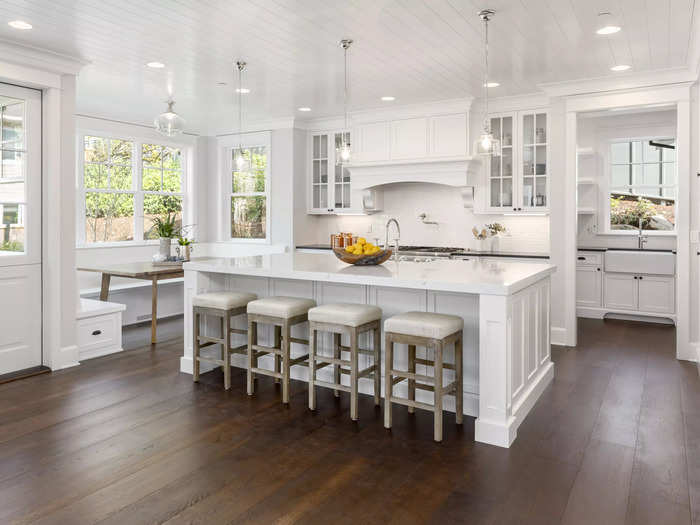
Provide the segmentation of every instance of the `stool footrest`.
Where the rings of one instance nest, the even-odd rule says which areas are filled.
[[[230,349],[230,353],[234,354],[232,353],[243,355],[247,355],[247,344],[244,344],[239,346]]]
[[[420,358],[416,358],[414,362],[418,365],[422,365],[427,366],[434,367],[434,361],[426,359]],[[443,363],[443,369],[454,370],[455,370],[455,365],[450,363]]]
[[[208,346],[215,344],[223,344],[225,339],[213,337],[210,336],[200,335],[198,339],[200,343],[200,348],[205,347],[205,345]]]
[[[374,356],[374,352],[373,350],[358,348],[358,354]],[[350,352],[351,350],[349,346],[339,345],[339,349],[344,352]]]
[[[341,390],[347,392],[351,392],[351,387],[349,386],[323,381],[318,380],[314,380],[314,386],[320,386],[326,388],[337,390]]]
[[[255,374],[259,374],[274,377],[279,379],[283,379],[283,374],[270,370],[254,367],[250,370]]]
[[[211,358],[199,356],[195,359],[200,362],[206,362],[216,364],[220,366],[224,366],[224,361],[220,359]]]
[[[452,393],[456,393],[457,381],[455,380],[450,384],[442,389],[442,395],[444,395]]]
[[[290,343],[294,343],[307,345],[309,344],[309,340],[307,339],[298,338],[294,337],[290,337],[289,340]]]
[[[282,350],[278,348],[270,347],[262,345],[252,345],[252,349],[255,351],[259,351],[264,353],[260,355],[271,354],[282,355]]]
[[[390,399],[390,403],[395,403],[406,406],[411,407],[417,408],[429,411],[434,412],[434,406],[424,403],[410,400],[402,398],[397,398],[392,396]]]
[[[358,379],[366,377],[371,375],[376,369],[376,365],[372,365],[358,373]]]
[[[243,335],[247,335],[248,332],[247,329],[231,328],[230,329],[230,333],[238,334]]]
[[[428,385],[420,383],[416,383],[415,386],[416,389],[424,390],[427,391],[434,392],[435,390],[433,385]]]
[[[199,348],[201,349],[218,344],[223,344],[223,340],[222,340],[218,342],[209,341],[204,343],[200,343]]]
[[[292,359],[290,359],[289,364],[291,366],[299,365],[302,366],[308,366],[308,358],[309,358],[308,354],[306,354]]]
[[[392,376],[402,377],[403,378],[408,379],[425,383],[434,383],[434,379],[433,377],[415,373],[396,370],[391,370],[390,372]]]
[[[319,362],[347,367],[351,366],[351,362],[346,360],[318,355],[314,355],[314,362]]]
[[[392,380],[392,386],[404,381],[408,379],[404,377],[393,377]]]

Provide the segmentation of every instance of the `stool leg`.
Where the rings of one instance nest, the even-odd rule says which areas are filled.
[[[253,395],[254,391],[253,372],[253,364],[254,360],[253,356],[255,351],[252,345],[257,345],[257,322],[251,321],[249,318],[248,325],[248,355],[247,378],[247,391],[248,395]]]
[[[309,361],[309,382],[308,386],[309,390],[309,409],[314,410],[316,409],[316,397],[314,381],[315,381],[316,369],[316,360],[317,332],[313,326],[310,326],[309,333],[310,338]]]
[[[415,374],[416,370],[416,345],[408,345],[408,371]],[[414,379],[408,379],[408,397],[410,401],[415,401],[415,393],[416,389],[415,385],[416,383]],[[416,409],[412,406],[408,406],[408,413],[414,413]]]
[[[374,353],[373,357],[374,365],[374,401],[376,406],[380,406],[381,391],[380,393],[381,385],[381,369],[380,356],[381,352],[380,333],[380,328],[378,325],[373,332],[373,347]]]
[[[443,427],[442,429],[443,396],[442,390],[443,388],[443,382],[442,378],[443,372],[443,346],[441,342],[435,344],[434,385],[435,398],[434,409],[434,440],[438,442],[442,441]]]
[[[358,359],[358,336],[357,329],[353,328],[350,334],[350,344],[351,378],[351,419],[355,422],[358,418],[358,366],[359,368]]]
[[[199,359],[200,353],[200,345],[199,341],[200,331],[200,314],[195,311],[193,315],[193,381],[198,383],[200,374],[200,363]]]
[[[463,351],[462,334],[460,334],[459,338],[455,343],[455,359],[456,381],[457,382],[455,394],[456,398],[456,424],[463,424]]]
[[[221,346],[221,360],[224,361],[225,359],[225,347],[224,343],[225,337],[225,314],[219,319],[220,321],[220,330],[222,343]],[[224,370],[224,366],[222,364],[222,371]]]
[[[224,366],[224,382],[225,390],[229,390],[231,386],[231,370],[230,361],[231,357],[230,346],[230,336],[231,318],[228,311],[227,311],[223,320],[223,342],[224,340],[223,348],[224,358],[223,356]]]
[[[276,325],[274,327],[274,341],[273,348],[281,349],[281,327]],[[280,355],[276,354],[274,356],[274,369],[276,373],[280,373],[281,369],[281,359]],[[274,382],[276,383],[280,383],[280,379],[275,377]]]
[[[384,424],[385,428],[391,428],[392,424],[391,399],[393,387],[392,382],[393,356],[393,342],[388,335],[385,338],[385,370],[384,374],[385,378],[385,413]]]
[[[341,358],[341,352],[340,348],[341,342],[341,334],[333,333],[333,356],[336,360]],[[334,384],[340,384],[341,382],[340,365],[334,365]],[[334,389],[334,396],[339,398],[340,394],[338,389]]]
[[[282,351],[283,355],[282,360],[282,378],[283,394],[282,396],[284,405],[289,403],[290,375],[290,337],[291,337],[289,324],[285,321],[283,328],[282,341]]]

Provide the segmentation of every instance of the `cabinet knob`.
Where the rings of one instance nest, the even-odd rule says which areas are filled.
[[[641,280],[644,278],[641,276],[639,276],[639,279]]]
[[[101,334],[102,333],[101,330],[94,330],[92,333],[93,336],[96,336]]]
[[[601,269],[602,268],[597,268],[597,272],[598,270],[600,273]]]

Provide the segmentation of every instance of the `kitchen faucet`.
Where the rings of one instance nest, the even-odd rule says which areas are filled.
[[[642,233],[643,231],[643,221],[642,217],[639,218],[638,237],[638,249],[643,250],[648,240],[648,237]]]
[[[395,244],[395,253],[394,251],[395,260],[398,260],[399,245],[400,235],[400,227],[398,221],[394,218],[390,218],[386,224],[386,233],[384,249],[388,249],[389,245],[389,236],[390,226],[392,222],[396,225],[396,237],[394,238]]]

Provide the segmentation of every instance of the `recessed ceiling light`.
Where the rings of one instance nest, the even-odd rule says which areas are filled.
[[[250,89],[246,88],[237,88],[236,91],[237,93],[246,94],[250,93]]]
[[[32,29],[32,25],[24,21],[20,20],[16,20],[8,23],[8,25],[16,29],[23,30],[27,30]]]
[[[500,83],[496,82],[489,82],[484,84],[484,87],[491,88],[499,87],[500,85]]]
[[[626,71],[630,69],[632,67],[629,65],[624,64],[621,64],[610,67],[610,70],[616,72]]]
[[[308,112],[312,110],[311,109],[310,107],[300,107],[299,106],[298,111],[304,112]]]
[[[158,69],[164,68],[165,66],[165,64],[161,62],[155,61],[151,61],[153,62],[148,62],[146,65],[151,68]]]
[[[611,13],[607,12],[602,12],[598,14],[598,25],[596,31],[597,34],[602,35],[608,35],[613,34],[618,32],[622,29],[615,21]]]
[[[393,96],[382,96],[381,99],[383,101],[394,101],[395,99],[395,97]]]

